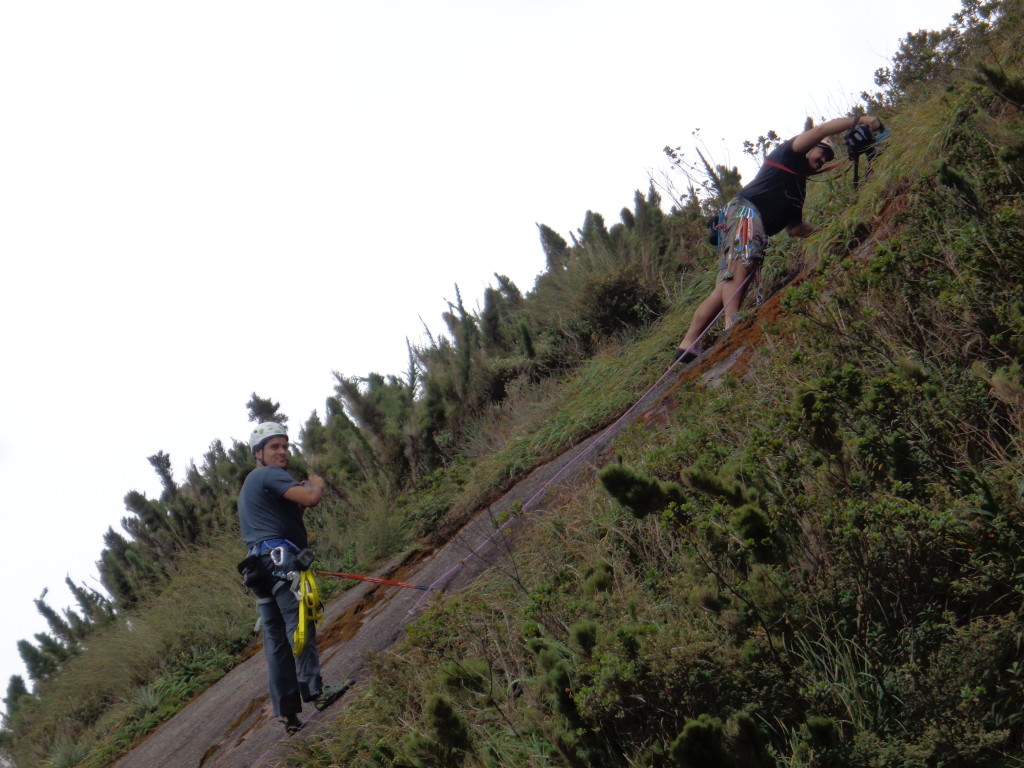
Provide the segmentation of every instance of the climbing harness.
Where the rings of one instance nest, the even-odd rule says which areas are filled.
[[[298,622],[293,637],[293,655],[298,658],[304,650],[309,626],[314,626],[323,617],[323,607],[317,583],[310,568],[314,557],[312,550],[308,549],[298,550],[293,543],[285,541],[282,545],[273,547],[270,551],[270,557],[273,564],[280,569],[274,575],[286,582],[298,601]]]

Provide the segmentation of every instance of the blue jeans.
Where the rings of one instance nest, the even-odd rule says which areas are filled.
[[[299,604],[294,594],[282,582],[275,596],[259,600],[259,611],[262,623],[264,640],[264,650],[267,662],[269,692],[275,715],[282,716],[301,712],[303,701],[312,701],[322,692],[322,680],[316,642],[315,626],[311,622],[307,623],[304,650],[297,659],[293,655],[293,637],[298,624]]]

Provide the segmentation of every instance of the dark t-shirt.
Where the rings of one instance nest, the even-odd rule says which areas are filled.
[[[812,173],[805,156],[793,151],[791,138],[769,153],[766,159],[790,169],[792,173],[765,162],[753,180],[739,192],[738,196],[751,202],[761,215],[766,234],[770,237],[788,226],[800,223],[806,191],[806,178]]]
[[[307,533],[302,518],[302,506],[284,498],[283,494],[289,489],[299,484],[287,471],[279,467],[257,467],[246,477],[238,498],[238,507],[242,536],[248,547],[268,539],[287,539],[301,549],[308,545]]]

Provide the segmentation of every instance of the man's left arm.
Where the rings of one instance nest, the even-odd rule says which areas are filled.
[[[816,228],[805,221],[802,220],[797,224],[785,226],[786,233],[794,237],[806,237],[816,231]]]

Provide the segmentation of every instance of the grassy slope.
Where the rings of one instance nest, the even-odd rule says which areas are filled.
[[[516,554],[521,585],[494,576],[438,605],[419,621],[405,646],[377,660],[371,689],[328,733],[295,758],[299,765],[1004,765],[1023,761],[1021,705],[1024,695],[1021,433],[1024,397],[1018,363],[1024,348],[1019,247],[1024,243],[1020,149],[1023,139],[1019,107],[986,87],[964,82],[926,95],[889,121],[895,135],[871,182],[854,196],[847,178],[813,190],[810,204],[826,227],[806,243],[781,242],[775,263],[804,261],[807,277],[786,292],[780,313],[764,320],[757,355],[712,388],[685,382],[670,416],[618,441],[618,456],[640,475],[680,484],[685,497],[658,516],[636,520],[595,482],[565,490],[537,516],[530,542]],[[553,422],[596,424],[605,418],[604,402],[622,408],[662,369],[664,342],[677,336],[686,313],[675,312],[654,328],[649,338],[589,366],[571,386],[581,397],[562,399],[547,428],[511,438],[499,466],[516,466],[565,439]]]
[[[619,440],[616,452],[634,472],[684,487],[684,501],[638,521],[594,482],[564,491],[537,515],[531,541],[518,554],[521,585],[491,578],[429,611],[402,648],[377,661],[372,689],[330,732],[295,758],[302,765],[624,765],[1001,764],[1021,754],[1022,653],[1020,647],[1020,466],[1022,318],[1020,108],[986,87],[963,83],[921,95],[888,121],[896,134],[872,181],[854,195],[847,176],[812,187],[809,206],[825,228],[806,243],[779,239],[765,275],[770,285],[800,266],[803,277],[757,315],[751,335],[741,329],[725,342],[753,341],[757,347],[711,390],[684,376],[670,412]],[[181,587],[90,645],[26,712],[19,764],[102,766],[229,665],[246,638],[252,605],[233,586],[234,540],[200,553],[182,566]],[[641,340],[607,351],[566,381],[519,393],[479,432],[475,460],[460,467],[460,494],[451,505],[452,485],[439,489],[437,505],[465,515],[527,469],[621,413],[659,375],[707,281],[703,274],[679,291],[674,308]],[[324,538],[377,537],[382,552],[401,543],[396,520],[369,515],[370,529],[362,528],[326,509]],[[181,627],[178,599],[196,605],[194,594],[223,594],[193,626]],[[45,710],[85,689],[99,692],[63,721]],[[219,588],[205,580],[209,572],[227,574]]]

